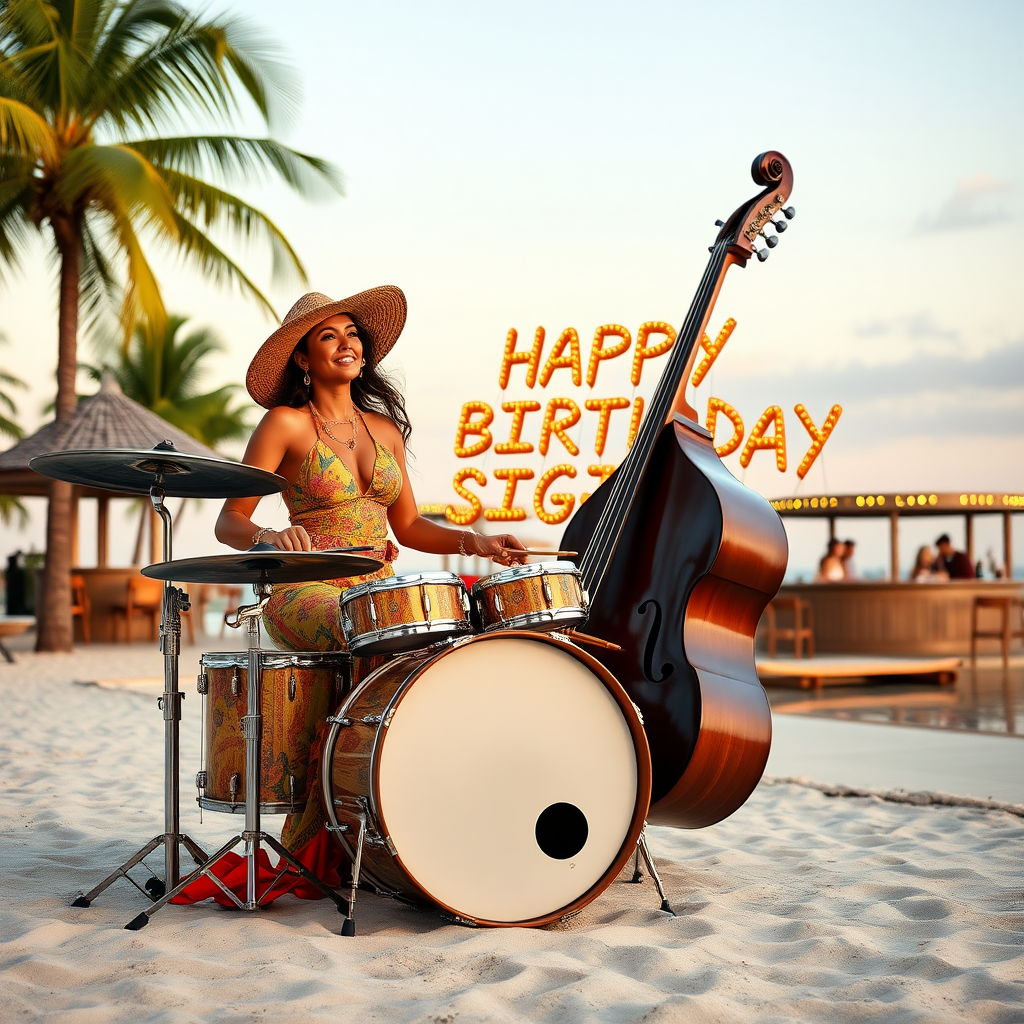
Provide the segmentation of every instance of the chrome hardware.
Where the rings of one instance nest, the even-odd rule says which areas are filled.
[[[382,721],[382,716],[378,714],[376,715],[371,715],[363,716],[360,720],[361,724],[375,726],[380,725]]]
[[[295,798],[296,778],[292,772],[289,776],[289,792],[291,812],[294,813],[295,807],[294,796]]]
[[[340,727],[347,727],[353,725],[352,720],[346,717],[328,716],[326,721],[330,724],[338,725]]]
[[[201,695],[206,695],[209,691],[209,685],[208,676],[204,667],[199,673],[197,677],[197,692]]]
[[[230,779],[229,790],[232,802],[236,802],[237,795],[240,791],[241,778],[239,773],[235,772]]]
[[[246,715],[241,717],[240,721],[243,737],[247,739],[259,737],[260,733],[259,729],[261,716],[253,715]]]
[[[548,607],[552,607],[553,599],[551,589],[548,580],[546,576],[542,576],[541,579],[542,590]]]
[[[468,615],[471,610],[471,605],[468,593],[464,588],[460,594],[463,611]]]
[[[496,593],[494,595],[494,604],[497,614],[504,620],[504,611],[501,599],[500,594]]]
[[[431,620],[431,603],[428,594],[424,585],[420,585],[420,589],[422,604],[427,624],[429,625]]]
[[[231,692],[233,696],[237,696],[240,691],[240,677],[237,667],[233,671],[231,679]]]
[[[378,618],[373,600],[372,594],[368,594],[368,601],[371,620],[376,629]]]
[[[351,827],[347,824],[340,823],[337,825],[326,824],[325,827],[328,832],[341,833],[347,833],[351,832]]]
[[[291,669],[288,688],[288,695],[289,701],[294,701],[296,697],[296,679],[294,669]]]
[[[635,702],[631,701],[631,703],[638,718],[641,725],[644,726],[644,718],[640,708]]]
[[[196,773],[195,784],[197,789],[201,790],[206,788],[208,779],[208,774],[205,770],[201,770]]]
[[[344,806],[344,801],[342,798],[334,797],[333,802],[334,806],[339,808]]]
[[[585,588],[582,591],[583,606],[585,611],[589,610],[590,600],[589,592]]]

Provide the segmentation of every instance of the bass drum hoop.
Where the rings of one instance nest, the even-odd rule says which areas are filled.
[[[444,903],[420,886],[397,851],[389,854],[409,882],[411,891],[422,900],[455,919],[486,927],[541,927],[576,913],[595,899],[609,887],[633,854],[644,828],[651,795],[652,770],[648,740],[637,709],[622,686],[600,662],[566,638],[546,632],[505,629],[483,633],[438,645],[403,657],[414,665],[399,683],[381,715],[381,722],[388,721],[412,685],[428,667],[463,645],[501,638],[527,638],[564,649],[569,648],[577,659],[599,677],[622,710],[633,741],[637,764],[637,793],[631,826],[617,855],[610,866],[592,886],[568,905],[542,916],[518,921],[497,921],[474,917]],[[327,737],[321,766],[324,803],[333,832],[352,862],[355,858],[356,833],[340,833],[333,800],[332,768],[340,724],[335,720]],[[370,775],[367,797],[370,811],[383,838],[390,835],[380,807],[379,792],[379,761],[383,730],[379,724],[372,743],[369,766]],[[385,665],[369,676],[349,695],[335,717],[342,720],[364,687],[390,665]],[[407,899],[406,893],[395,893],[373,875],[372,867],[364,862],[361,875],[367,877],[383,895]]]

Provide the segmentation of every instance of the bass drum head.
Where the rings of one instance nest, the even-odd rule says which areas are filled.
[[[470,639],[425,666],[400,698],[377,746],[377,807],[402,867],[431,898],[459,915],[494,923],[524,922],[557,912],[588,893],[616,861],[634,825],[648,810],[638,804],[639,754],[624,711],[601,678],[570,648],[520,635]]]

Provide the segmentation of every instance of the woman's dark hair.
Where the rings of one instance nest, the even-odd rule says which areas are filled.
[[[366,361],[361,374],[351,382],[351,393],[354,404],[359,410],[376,412],[386,416],[394,422],[402,434],[403,442],[407,444],[412,431],[402,395],[391,379],[376,366],[373,340],[367,331],[352,314],[348,313],[354,324],[363,347],[363,357]],[[296,345],[285,371],[285,404],[294,408],[300,408],[309,402],[311,390],[303,381],[304,373],[294,359],[294,352],[308,353],[308,338],[315,326]]]

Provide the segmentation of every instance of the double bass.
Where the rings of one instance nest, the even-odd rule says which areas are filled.
[[[764,189],[722,223],[702,279],[631,450],[615,472],[579,507],[563,535],[562,547],[580,552],[579,566],[590,598],[587,632],[621,647],[593,652],[619,680],[643,715],[654,765],[650,822],[697,829],[724,819],[744,803],[763,774],[771,744],[771,717],[766,695],[756,675],[753,637],[762,613],[782,583],[789,549],[780,517],[766,500],[735,479],[716,454],[712,436],[685,402],[684,391],[702,337],[728,268],[767,258],[768,249],[755,247],[760,235],[773,248],[779,239],[765,228],[783,231],[794,210],[784,206],[792,190],[792,168],[783,154],[771,150],[754,159],[751,177]]]

